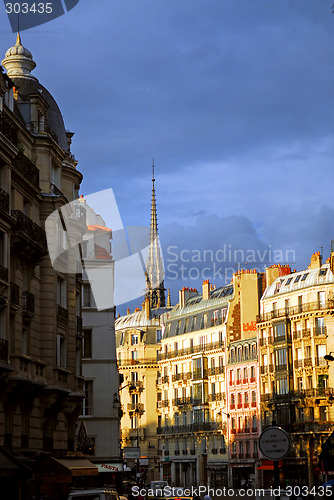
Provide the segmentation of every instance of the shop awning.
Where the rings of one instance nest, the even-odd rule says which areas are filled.
[[[271,460],[262,460],[262,465],[255,470],[268,470],[273,471],[274,469],[274,462]],[[278,462],[278,466],[279,468],[283,466],[283,460],[281,460]]]
[[[31,469],[24,465],[11,454],[4,448],[0,445],[0,477],[10,477],[8,476],[17,477],[31,477],[32,473]]]
[[[53,458],[53,460],[70,471],[72,476],[78,476],[97,475],[99,472],[98,467],[97,467],[87,459],[83,458],[76,459],[74,458]]]

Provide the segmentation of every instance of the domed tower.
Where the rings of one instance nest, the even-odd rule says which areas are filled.
[[[60,449],[74,450],[76,420],[81,411],[83,384],[81,373],[81,282],[77,274],[66,274],[66,267],[55,270],[52,266],[48,252],[44,220],[52,213],[77,198],[82,175],[77,169],[77,163],[69,148],[73,133],[66,131],[60,110],[54,98],[32,73],[36,64],[30,51],[23,45],[19,34],[15,45],[7,50],[2,65],[8,72],[0,71],[0,322],[0,376],[4,383],[0,396],[0,421],[5,422],[0,431],[0,441],[15,455],[36,458],[44,452]],[[69,215],[75,231],[83,235],[87,230],[85,216],[80,210]],[[56,242],[61,246],[65,242],[59,238]]]

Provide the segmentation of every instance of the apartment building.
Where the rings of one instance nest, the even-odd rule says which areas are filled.
[[[78,442],[78,448],[84,453],[90,455],[90,460],[99,468],[99,477],[97,481],[101,484],[107,484],[120,485],[123,468],[123,462],[120,456],[120,423],[118,391],[119,387],[115,337],[114,274],[114,263],[111,246],[112,230],[106,227],[105,222],[87,203],[82,195],[79,201],[86,213],[87,232],[83,237],[81,245],[83,263],[82,306],[83,348],[82,373],[85,379],[84,384],[84,395],[82,414],[79,420],[85,427],[87,435],[82,444]],[[103,300],[101,304],[101,294]]]
[[[160,343],[162,332],[160,322],[160,315],[163,310],[157,309],[150,309],[150,302],[147,297],[142,310],[137,310],[132,313],[121,317],[116,320],[116,343],[119,373],[122,375],[123,381],[120,392],[123,415],[121,421],[121,448],[136,447],[140,449],[140,459],[126,459],[126,467],[141,475],[142,479],[146,482],[159,479],[157,429],[158,423],[156,409],[157,400],[156,391],[156,385],[158,369],[157,354],[160,350]]]
[[[160,319],[161,314],[170,310],[170,293],[168,293],[167,308],[165,298],[163,265],[158,234],[154,165],[153,162],[149,256],[146,263],[146,292],[141,311],[138,307],[131,315],[129,309],[127,315],[117,318],[115,325],[117,354],[119,372],[123,379],[123,383],[119,391],[123,414],[121,421],[121,444],[123,451],[127,448],[139,448],[140,459],[126,459],[127,469],[131,469],[136,480],[140,479],[146,483],[153,480],[159,479],[158,448],[157,432],[158,418],[156,410],[157,400],[157,393],[156,389],[158,370],[157,356],[160,349],[162,330]]]
[[[329,363],[323,357],[334,349],[333,340],[334,282],[329,260],[323,265],[321,256],[318,252],[312,255],[309,267],[301,271],[291,273],[289,269],[282,275],[273,279],[273,269],[267,269],[267,278],[268,286],[261,300],[261,311],[257,320],[258,330],[262,426],[268,426],[274,422],[288,431],[291,439],[291,450],[285,461],[285,477],[291,480],[299,480],[298,485],[307,482],[310,487],[317,481],[321,483],[321,478],[315,474],[322,445],[333,430],[333,374]],[[270,480],[271,471],[263,471],[265,483]]]
[[[63,487],[60,476],[54,477],[54,467],[46,467],[42,476],[32,484],[27,481],[38,464],[38,456],[43,452],[49,452],[53,456],[62,454],[66,463],[66,452],[74,450],[77,417],[80,413],[83,395],[83,380],[81,374],[81,336],[80,309],[81,283],[76,274],[68,274],[60,259],[57,271],[52,267],[48,252],[44,223],[49,214],[76,198],[82,178],[70,148],[73,133],[66,131],[60,111],[54,99],[31,72],[37,66],[29,50],[23,46],[19,35],[15,45],[8,50],[2,64],[8,73],[0,72],[0,327],[0,363],[1,381],[0,404],[0,443],[5,449],[1,455],[0,461],[6,463],[0,482],[1,494],[9,498],[30,498],[46,493],[50,499]],[[73,231],[80,236],[86,231],[85,212],[73,211],[69,216]],[[63,475],[70,484],[73,478],[70,468],[63,465]],[[30,466],[30,473],[22,466],[23,461]],[[78,461],[78,474],[85,474]]]
[[[257,377],[255,340],[253,330],[259,308],[259,300],[263,287],[263,275],[253,272],[241,271],[234,275],[231,284],[220,288],[213,288],[208,281],[203,282],[201,295],[197,290],[184,288],[180,291],[179,302],[169,313],[163,315],[161,319],[164,329],[159,358],[158,400],[159,422],[159,447],[163,477],[175,485],[189,486],[196,484],[209,484],[216,487],[231,486],[232,475],[230,462],[236,454],[234,441],[235,417],[231,414],[236,408],[230,405],[232,398],[232,387],[229,383],[233,373],[242,368],[248,370],[243,392],[248,388],[248,398],[252,397],[250,388],[256,389],[253,379]],[[229,346],[235,344],[237,349],[245,339],[250,345],[247,357],[234,358]],[[258,419],[257,407],[243,407],[248,419],[255,414]],[[255,457],[244,457],[242,451],[242,456],[246,461],[245,465],[252,465],[254,470]],[[252,325],[251,332],[248,325]]]

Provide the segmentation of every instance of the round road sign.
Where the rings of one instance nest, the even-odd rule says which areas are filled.
[[[260,450],[268,459],[275,460],[279,460],[285,457],[289,451],[290,447],[290,440],[288,434],[282,428],[273,426],[265,429],[261,434],[259,440],[259,446]]]

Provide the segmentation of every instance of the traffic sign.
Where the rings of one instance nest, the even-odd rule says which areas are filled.
[[[261,453],[269,459],[274,460],[279,460],[285,457],[289,451],[290,447],[290,439],[287,433],[281,427],[272,426],[265,429],[261,434],[259,440],[259,446]]]
[[[140,457],[140,448],[138,447],[124,447],[123,449],[124,459],[139,459]]]

